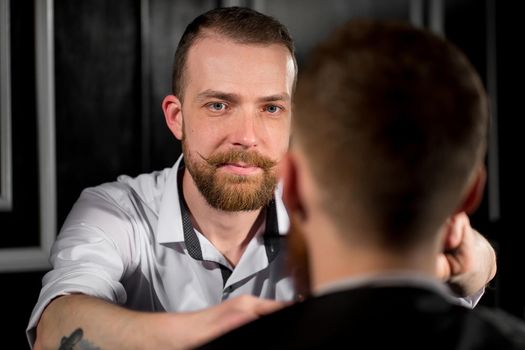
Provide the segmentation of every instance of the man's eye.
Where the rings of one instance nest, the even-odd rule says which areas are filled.
[[[266,111],[272,114],[278,113],[282,109],[278,106],[274,105],[269,105],[265,107]]]
[[[210,103],[208,106],[209,109],[213,111],[222,111],[226,109],[226,105],[223,103],[217,102],[213,102],[215,103]]]

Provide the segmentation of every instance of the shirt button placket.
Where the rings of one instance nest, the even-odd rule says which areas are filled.
[[[227,300],[231,293],[234,289],[232,285],[229,286],[223,289],[223,293],[222,298],[223,302],[226,298]]]

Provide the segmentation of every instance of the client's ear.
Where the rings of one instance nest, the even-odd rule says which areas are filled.
[[[478,168],[475,174],[473,179],[466,190],[465,195],[461,204],[458,208],[456,214],[463,211],[469,214],[475,211],[478,207],[480,203],[483,196],[486,180],[486,169],[483,163]]]

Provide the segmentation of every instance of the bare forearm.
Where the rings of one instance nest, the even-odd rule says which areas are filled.
[[[66,350],[78,349],[89,350],[101,349],[106,350],[119,349],[163,349],[178,350],[189,349],[205,340],[198,331],[199,315],[204,313],[197,313],[137,312],[110,303],[100,299],[84,295],[69,295],[55,299],[45,310],[38,325],[35,350],[43,349]]]
[[[141,313],[133,312],[100,299],[83,295],[69,295],[57,298],[50,303],[42,315],[37,328],[37,337],[34,349],[105,349],[135,349],[134,344],[138,345],[137,330],[138,324],[141,320]]]
[[[86,350],[101,349],[107,350],[118,349],[165,349],[176,350],[191,349],[245,323],[272,312],[286,305],[285,303],[248,296],[241,296],[212,307],[198,311],[185,313],[151,312],[141,312],[131,311],[99,299],[83,295],[71,295],[58,298],[48,305],[37,326],[36,350],[47,349],[57,350],[82,349]],[[60,347],[63,342],[75,343],[75,346]]]

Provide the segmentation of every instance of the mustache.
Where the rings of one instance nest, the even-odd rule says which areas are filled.
[[[230,151],[220,152],[213,154],[209,157],[205,157],[199,153],[199,156],[211,166],[217,168],[226,164],[235,163],[244,163],[249,166],[259,167],[265,171],[269,170],[277,165],[277,161],[271,159],[271,158],[264,156],[259,153],[255,151],[233,150],[228,150]]]

